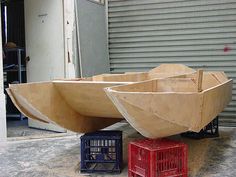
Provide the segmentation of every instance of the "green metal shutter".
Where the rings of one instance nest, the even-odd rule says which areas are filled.
[[[236,0],[230,0],[163,0],[108,0],[108,14],[109,48],[109,52],[111,68],[111,73],[117,73],[129,71],[144,71],[157,66],[162,63],[182,63],[194,68],[203,68],[207,70],[218,70],[225,71],[228,76],[234,80],[233,85],[233,100],[221,115],[221,123],[228,126],[236,126],[236,34]]]

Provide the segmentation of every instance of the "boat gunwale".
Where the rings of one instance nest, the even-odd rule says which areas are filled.
[[[142,94],[144,95],[149,94],[154,95],[154,94],[158,95],[163,94],[161,95],[170,94],[183,94],[181,95],[186,94],[184,95],[191,94],[202,94],[213,89],[228,83],[233,81],[233,79],[228,79],[228,80],[222,83],[218,84],[217,85],[204,90],[200,92],[194,91],[196,92],[187,92],[189,91],[183,92],[163,92],[165,91],[161,92],[160,91],[158,92],[137,92],[121,91],[113,90],[113,88],[119,87],[121,86],[117,86],[107,87],[103,89],[106,91],[115,93],[130,94],[134,94],[134,95],[138,94]],[[160,80],[158,79],[151,79],[153,80],[143,81],[145,82],[157,80]],[[130,84],[126,85],[120,85],[124,87],[130,85]],[[174,79],[172,78],[167,78],[170,79]],[[164,77],[163,80],[165,79]],[[138,83],[133,83],[136,84]],[[141,83],[140,81],[139,83]]]
[[[13,87],[17,86],[18,88],[18,86],[27,85],[43,84],[49,84],[53,82],[51,81],[37,81],[39,82],[34,82],[20,83],[15,83],[11,84],[13,83],[9,84],[9,87],[5,89],[7,89]]]
[[[94,83],[99,84],[120,84],[127,85],[132,84],[145,82],[149,81],[156,80],[156,78],[154,78],[152,79],[140,81],[125,81],[127,82],[121,81],[96,81],[90,80],[92,81],[84,80],[55,80],[49,82],[53,83],[79,83],[90,84]],[[165,76],[158,78],[159,79],[167,79],[165,78],[172,79],[170,78],[175,79],[175,77],[179,77],[187,75],[190,75],[196,73],[195,71],[193,72],[192,72],[184,74],[180,73],[182,74],[175,74],[168,76],[165,77]],[[156,73],[159,74],[163,74],[161,73]],[[154,73],[153,75],[155,75]]]
[[[58,80],[54,80],[56,81],[51,81],[51,83],[69,83],[74,84],[72,83],[77,84],[79,83],[84,84],[94,84],[92,83],[97,84],[132,84],[137,82],[118,82],[110,81],[112,82],[106,81],[82,81],[84,80],[76,81],[72,81]]]

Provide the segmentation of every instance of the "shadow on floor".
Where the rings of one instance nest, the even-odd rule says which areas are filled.
[[[46,130],[44,130],[33,128],[28,127],[28,120],[29,119],[25,118],[22,120],[16,119],[10,118],[12,119],[7,119],[7,137],[18,137],[35,136],[41,136],[55,134],[59,134],[56,132]]]

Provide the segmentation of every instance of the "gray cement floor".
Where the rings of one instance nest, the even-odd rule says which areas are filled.
[[[123,177],[127,176],[127,148],[128,142],[142,137],[135,130],[130,127],[127,123],[123,122],[108,128],[109,129],[118,129],[123,131],[124,157],[125,164],[121,175],[103,175],[99,174],[87,175],[83,175],[79,173],[80,159],[80,135],[67,136],[58,138],[51,138],[28,140],[14,141],[10,141],[0,144],[0,177],[78,177],[86,176],[97,177],[103,177],[118,176]],[[215,139],[193,140],[188,139],[177,136],[171,138],[180,140],[188,144],[189,148],[189,156],[188,160],[189,170],[189,177],[232,177],[236,176],[236,128],[221,128],[220,131],[221,137]]]
[[[43,136],[55,134],[60,134],[55,132],[50,131],[42,130],[28,127],[28,119],[26,118],[22,120],[16,119],[8,119],[7,122],[7,137],[21,137],[38,136]]]

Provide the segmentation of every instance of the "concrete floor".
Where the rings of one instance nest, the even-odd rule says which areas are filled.
[[[100,175],[102,174],[83,175],[79,173],[80,159],[80,135],[67,136],[58,138],[51,138],[28,140],[14,141],[10,141],[0,144],[0,177],[78,177],[87,176],[96,177],[106,177],[115,176],[123,177],[127,176],[127,146],[128,142],[142,137],[125,122],[121,122],[110,127],[107,129],[117,129],[123,131],[124,157],[125,164],[121,175]],[[179,136],[171,137],[173,139],[177,139],[188,144],[189,148],[189,177],[231,177],[236,176],[236,128],[220,128],[220,138],[213,139],[195,140],[186,139]]]
[[[58,134],[55,132],[49,131],[37,129],[28,127],[28,119],[26,118],[22,120],[16,119],[7,119],[7,137],[11,138],[14,137],[22,137],[37,136],[37,137],[41,136],[45,136],[54,134]]]

